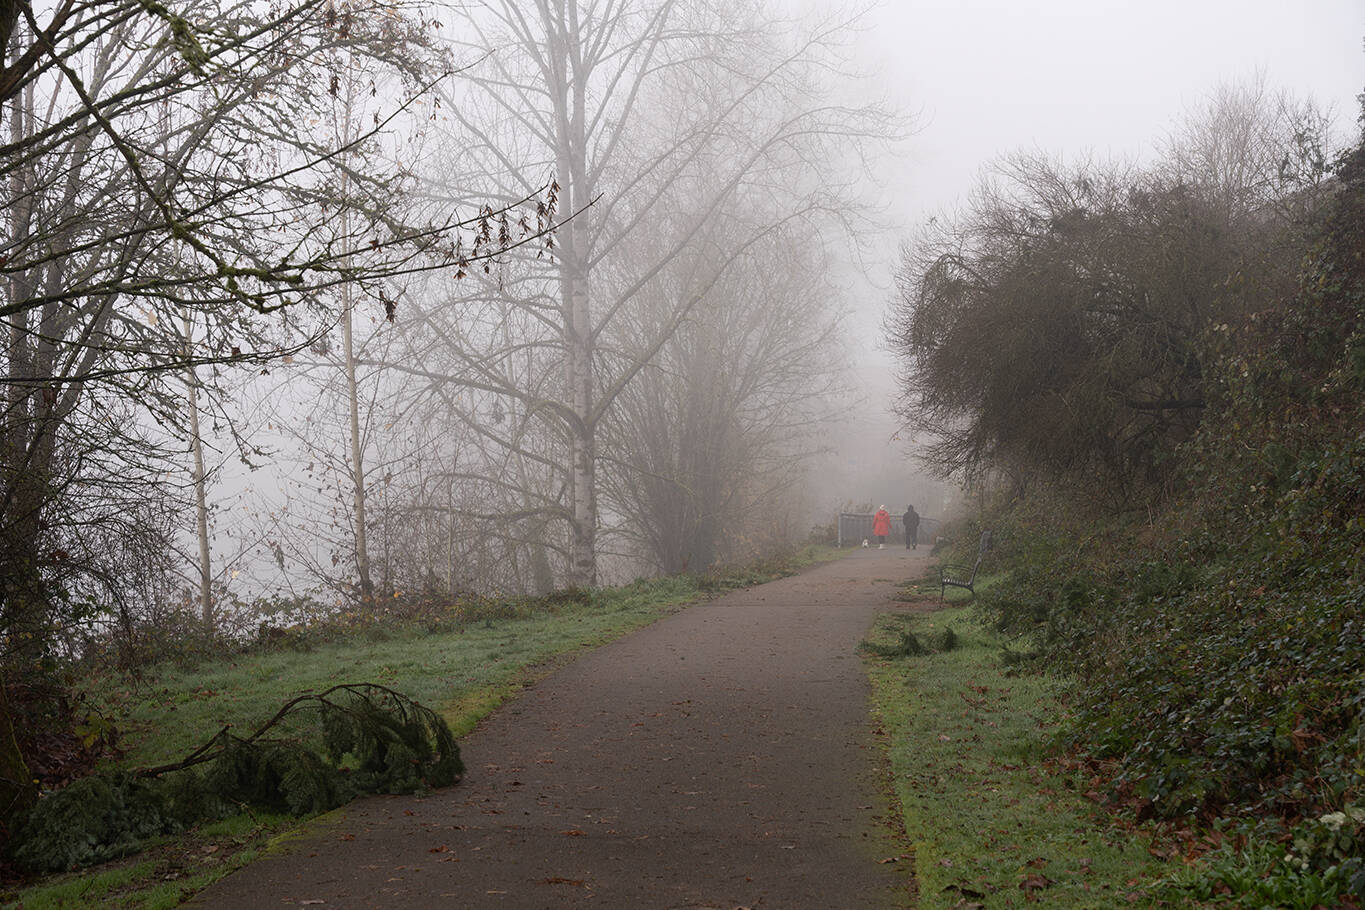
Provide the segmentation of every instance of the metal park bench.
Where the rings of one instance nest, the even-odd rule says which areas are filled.
[[[981,534],[979,548],[975,562],[970,566],[959,564],[941,564],[939,568],[941,587],[941,601],[946,596],[946,587],[951,586],[966,589],[974,596],[974,583],[985,554],[990,548],[991,532],[987,530]]]

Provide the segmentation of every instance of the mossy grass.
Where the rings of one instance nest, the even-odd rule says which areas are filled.
[[[107,720],[121,731],[126,752],[117,765],[128,770],[181,759],[227,725],[246,731],[275,713],[290,698],[345,682],[372,682],[391,687],[440,712],[457,736],[469,732],[501,703],[575,653],[605,643],[721,591],[768,581],[844,554],[831,547],[810,547],[782,558],[698,576],[678,576],[583,592],[578,596],[545,599],[534,605],[511,601],[473,621],[432,632],[418,624],[363,628],[349,638],[312,643],[302,638],[290,649],[236,654],[186,667],[170,662],[142,670],[135,676],[100,676],[84,680],[88,698],[97,701]],[[147,851],[128,859],[35,882],[20,892],[2,895],[5,905],[26,908],[119,907],[141,909],[172,907],[296,833],[302,825],[323,823],[330,815],[308,821],[259,813],[234,817],[149,843]]]
[[[289,698],[344,682],[366,681],[388,686],[439,712],[460,736],[509,696],[551,668],[553,659],[608,642],[687,605],[732,588],[761,583],[842,554],[831,548],[811,547],[786,557],[703,576],[675,576],[589,591],[584,597],[547,599],[545,609],[508,611],[511,618],[487,618],[434,633],[419,625],[397,625],[303,648],[243,654],[184,667],[169,663],[140,672],[137,677],[119,676],[88,680],[88,687],[107,717],[122,730],[126,767],[148,766],[174,760],[195,749],[225,725],[248,727],[271,716]]]
[[[974,583],[973,592],[963,588],[941,586],[937,567],[932,567],[927,573],[920,577],[901,582],[894,600],[907,603],[919,603],[931,600],[937,605],[958,606],[975,602],[979,596],[988,592],[1007,580],[1007,572],[982,570]]]
[[[971,608],[951,605],[933,612],[883,615],[868,634],[866,653],[894,650],[907,634],[929,643],[940,639],[952,628],[957,647],[897,658],[867,657],[877,710],[886,733],[894,784],[914,851],[920,908],[1047,906],[1051,908],[1095,908],[1146,904],[1149,885],[1171,869],[1148,853],[1148,841],[1133,829],[1115,826],[1083,795],[1088,785],[1059,763],[1046,761],[1051,734],[1062,715],[1059,679],[1013,673],[1002,655],[1003,638],[974,621]],[[937,604],[937,579],[928,578],[909,584],[935,596],[921,602],[927,607]]]

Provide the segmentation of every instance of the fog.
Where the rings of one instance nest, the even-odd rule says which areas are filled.
[[[1259,82],[1335,109],[1343,136],[1354,128],[1365,14],[1359,2],[1317,2],[1299,10],[1268,2],[889,2],[860,7],[820,0],[656,0],[626,5],[576,0],[579,18],[545,7],[528,18],[513,0],[396,9],[373,19],[353,0],[343,29],[324,16],[294,66],[269,52],[275,37],[229,61],[235,80],[167,54],[155,20],[130,24],[147,39],[120,46],[129,59],[81,94],[44,69],[6,96],[13,122],[2,173],[9,213],[0,304],[9,322],[3,465],[7,565],[103,599],[133,563],[137,603],[236,602],[246,615],[283,602],[364,603],[411,593],[540,592],[753,559],[803,540],[842,510],[915,505],[926,518],[947,518],[961,491],[919,467],[917,443],[893,412],[903,392],[884,332],[901,256],[932,219],[949,219],[993,161],[1022,148],[1074,159],[1154,157],[1184,116],[1226,85]],[[91,97],[150,98],[139,73],[180,65],[171,95],[113,111],[111,143],[80,114]],[[86,66],[78,23],[68,37],[73,67]],[[194,227],[177,217],[176,199],[196,199]],[[208,30],[222,13],[208,0],[195,0]],[[187,389],[206,415],[199,430],[188,419]],[[207,451],[203,477],[192,466],[196,444]],[[198,492],[206,534],[194,533]]]
[[[919,114],[920,128],[886,172],[884,187],[905,226],[952,205],[967,192],[983,164],[1004,153],[1030,147],[1074,155],[1091,151],[1103,156],[1147,156],[1170,131],[1174,120],[1206,98],[1221,83],[1247,81],[1262,75],[1270,85],[1312,97],[1335,110],[1348,125],[1358,114],[1357,96],[1365,86],[1365,5],[1353,0],[1317,0],[1293,7],[1271,0],[1151,0],[1036,0],[1020,4],[997,0],[895,0],[872,7],[857,41],[860,58],[876,73],[889,101]]]

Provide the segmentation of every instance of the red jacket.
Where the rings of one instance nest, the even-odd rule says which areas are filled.
[[[879,536],[886,536],[890,534],[890,518],[888,513],[883,509],[877,511],[874,517],[873,534]]]

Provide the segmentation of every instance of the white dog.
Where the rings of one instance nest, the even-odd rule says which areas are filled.
[[[869,540],[865,538],[862,542],[861,546],[864,548],[868,548],[869,546]]]

